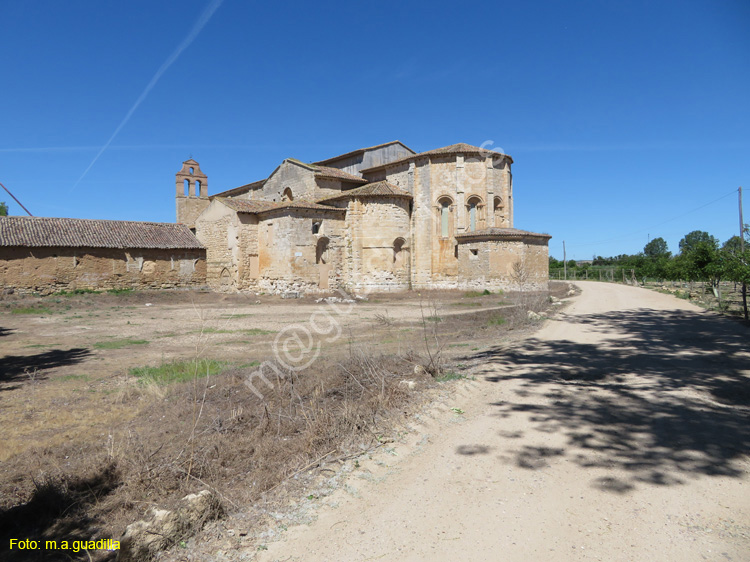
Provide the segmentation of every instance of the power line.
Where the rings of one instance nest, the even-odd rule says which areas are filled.
[[[623,240],[644,232],[649,232],[653,229],[678,219],[716,203],[737,193],[737,189],[735,189],[730,192],[718,198],[693,209],[682,214],[666,220],[660,223],[640,229],[628,234],[596,242],[592,242],[581,244],[576,244],[575,247],[581,247],[601,245],[601,244]]]

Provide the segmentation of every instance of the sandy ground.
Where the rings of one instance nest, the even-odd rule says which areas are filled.
[[[533,337],[509,347],[498,347],[466,359],[476,377],[413,431],[409,440],[361,465],[343,488],[321,502],[315,523],[289,528],[280,541],[261,546],[252,556],[261,561],[374,560],[608,560],[750,560],[750,495],[747,484],[750,431],[748,379],[750,375],[747,329],[673,297],[627,286],[580,282],[584,293]]]

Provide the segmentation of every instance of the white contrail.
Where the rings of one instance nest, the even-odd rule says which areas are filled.
[[[99,158],[107,149],[121,130],[127,123],[134,113],[169,67],[173,64],[182,53],[195,39],[224,0],[212,0],[198,19],[189,33],[170,56],[165,61],[157,71],[133,105],[107,141],[99,150],[94,158],[70,190],[75,188],[87,174]]]

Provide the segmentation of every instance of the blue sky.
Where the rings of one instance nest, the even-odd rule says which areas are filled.
[[[287,156],[313,161],[397,138],[419,152],[463,141],[477,146],[485,142],[514,156],[515,227],[551,233],[550,254],[561,258],[564,239],[570,260],[641,251],[649,237],[664,236],[673,252],[684,233],[705,229],[723,241],[738,231],[736,187],[743,185],[750,192],[750,2],[739,0],[626,1],[430,2],[260,2],[206,0],[114,2],[37,0],[0,3],[0,69],[2,73],[0,136],[0,180],[36,215],[174,222],[174,176],[183,160],[193,156],[207,174],[210,194],[265,177]],[[2,192],[12,215],[24,212]]]

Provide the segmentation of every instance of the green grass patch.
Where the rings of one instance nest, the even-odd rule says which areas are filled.
[[[478,307],[482,306],[482,303],[474,301],[470,301],[466,302],[459,302],[451,303],[450,306],[454,306],[461,307],[459,306],[470,307]]]
[[[213,334],[227,334],[236,333],[236,330],[232,330],[213,328],[209,327],[201,330],[196,330],[190,333]]]
[[[496,316],[489,319],[488,324],[490,326],[501,326],[505,324],[506,323],[506,319],[504,317],[500,316]]]
[[[11,314],[41,315],[45,315],[50,314],[53,312],[50,308],[44,307],[20,307],[11,309]]]
[[[254,314],[248,313],[245,313],[241,314],[226,314],[221,316],[221,318],[230,319],[236,319],[249,317],[254,316]]]
[[[238,366],[239,369],[248,368],[258,366],[260,365],[260,361],[253,361],[248,363],[242,364]]]
[[[127,338],[123,339],[104,341],[94,343],[94,347],[98,349],[120,349],[126,347],[137,345],[142,345],[150,343],[146,340],[139,340]]]
[[[451,344],[447,347],[467,347],[471,345],[472,344],[464,343],[453,343],[455,344]]]
[[[189,361],[177,361],[163,364],[159,366],[151,367],[137,367],[129,369],[129,374],[138,378],[143,385],[151,383],[162,385],[178,382],[184,382],[210,375],[216,375],[227,369],[229,365],[227,362],[210,359],[201,359]]]
[[[241,333],[249,335],[264,335],[277,333],[275,331],[271,330],[266,330],[255,328],[251,328],[253,329],[246,329],[238,330],[239,333]]]
[[[448,371],[435,378],[435,381],[440,382],[446,382],[454,380],[462,380],[467,378],[465,375],[451,371]]]
[[[106,291],[108,294],[119,295],[130,294],[135,292],[136,291],[132,288],[117,288],[113,289],[109,289]]]
[[[102,292],[101,290],[85,289],[76,289],[68,291],[61,291],[54,294],[57,296],[72,296],[86,294],[101,294]]]
[[[465,293],[464,292],[464,297],[469,298],[474,298],[486,296],[493,294],[488,290],[486,289],[482,291],[469,291]]]
[[[437,316],[429,316],[425,318],[425,320],[438,323],[438,322],[442,322],[443,320],[441,317]]]
[[[59,380],[64,381],[90,381],[90,376],[86,374],[71,374],[69,375],[60,376]]]

